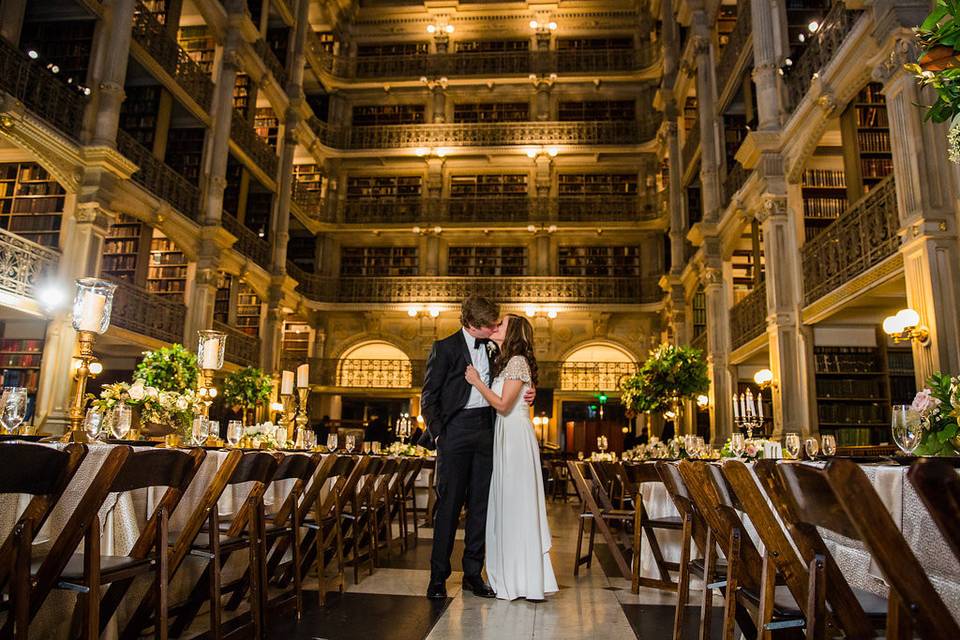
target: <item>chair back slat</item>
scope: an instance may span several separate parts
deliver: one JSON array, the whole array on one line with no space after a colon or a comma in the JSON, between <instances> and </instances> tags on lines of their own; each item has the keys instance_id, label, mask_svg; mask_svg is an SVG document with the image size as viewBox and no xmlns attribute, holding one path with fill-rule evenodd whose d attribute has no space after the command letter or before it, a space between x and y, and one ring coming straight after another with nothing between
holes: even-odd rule
<instances>
[{"instance_id":1,"label":"chair back slat","mask_svg":"<svg viewBox=\"0 0 960 640\"><path fill-rule=\"evenodd\" d=\"M643 462L639 463L623 463L622 466L626 474L634 484L641 484L649 482L662 482L660 475L654 462Z\"/></svg>"},{"instance_id":2,"label":"chair back slat","mask_svg":"<svg viewBox=\"0 0 960 640\"><path fill-rule=\"evenodd\" d=\"M229 485L255 481L265 483L269 481L278 463L275 457L269 452L245 452L228 481Z\"/></svg>"},{"instance_id":3,"label":"chair back slat","mask_svg":"<svg viewBox=\"0 0 960 640\"><path fill-rule=\"evenodd\" d=\"M273 475L272 482L291 479L307 479L315 469L315 468L320 459L310 455L295 453L294 454L284 455L280 461Z\"/></svg>"},{"instance_id":4,"label":"chair back slat","mask_svg":"<svg viewBox=\"0 0 960 640\"><path fill-rule=\"evenodd\" d=\"M133 450L111 487L111 492L124 492L158 486L175 487L183 485L193 476L194 459L182 450L174 449L151 449Z\"/></svg>"},{"instance_id":5,"label":"chair back slat","mask_svg":"<svg viewBox=\"0 0 960 640\"><path fill-rule=\"evenodd\" d=\"M850 519L832 490L828 476L812 465L800 464L778 466L786 491L787 501L794 515L793 521L824 528L857 541L860 537L855 525Z\"/></svg>"},{"instance_id":6,"label":"chair back slat","mask_svg":"<svg viewBox=\"0 0 960 640\"><path fill-rule=\"evenodd\" d=\"M960 476L954 466L936 458L922 458L911 466L908 476L930 515L957 559L960 560Z\"/></svg>"},{"instance_id":7,"label":"chair back slat","mask_svg":"<svg viewBox=\"0 0 960 640\"><path fill-rule=\"evenodd\" d=\"M71 471L75 472L80 460L86 455L86 448L75 445L70 445L61 449L50 445L16 441L0 443L0 494L50 495L56 493L64 481L64 476ZM71 462L79 457L75 465Z\"/></svg>"},{"instance_id":8,"label":"chair back slat","mask_svg":"<svg viewBox=\"0 0 960 640\"><path fill-rule=\"evenodd\" d=\"M697 548L702 554L706 548L706 536L707 524L694 503L677 464L670 461L657 461L655 466L666 490L682 518L689 517L691 521L692 536Z\"/></svg>"}]
</instances>

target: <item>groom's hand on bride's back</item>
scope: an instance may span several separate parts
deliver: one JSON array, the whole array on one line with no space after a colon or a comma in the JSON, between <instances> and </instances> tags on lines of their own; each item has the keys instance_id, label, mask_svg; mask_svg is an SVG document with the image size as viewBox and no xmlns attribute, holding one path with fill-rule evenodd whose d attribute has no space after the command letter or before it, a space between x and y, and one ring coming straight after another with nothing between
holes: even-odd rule
<instances>
[{"instance_id":1,"label":"groom's hand on bride's back","mask_svg":"<svg viewBox=\"0 0 960 640\"><path fill-rule=\"evenodd\" d=\"M528 405L533 406L535 400L536 394L536 387L530 386L524 394L523 398Z\"/></svg>"}]
</instances>

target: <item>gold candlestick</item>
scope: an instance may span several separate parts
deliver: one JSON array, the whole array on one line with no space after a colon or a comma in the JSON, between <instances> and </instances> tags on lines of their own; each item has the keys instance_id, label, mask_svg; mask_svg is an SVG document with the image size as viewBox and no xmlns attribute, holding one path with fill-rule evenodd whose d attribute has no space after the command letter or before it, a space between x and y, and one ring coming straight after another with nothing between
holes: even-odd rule
<instances>
[{"instance_id":1,"label":"gold candlestick","mask_svg":"<svg viewBox=\"0 0 960 640\"><path fill-rule=\"evenodd\" d=\"M87 380L90 374L90 363L96 360L93 351L95 339L95 333L91 331L77 331L80 352L78 356L80 364L75 373L75 391L69 414L70 431L64 435L63 442L70 442L87 443L88 439L86 432L82 429L85 413L86 401L85 397Z\"/></svg>"},{"instance_id":2,"label":"gold candlestick","mask_svg":"<svg viewBox=\"0 0 960 640\"><path fill-rule=\"evenodd\" d=\"M298 446L302 446L302 434L309 424L309 419L307 413L307 404L309 393L309 387L297 388L297 393L299 398L298 411L295 421L297 433L296 434L296 441Z\"/></svg>"},{"instance_id":3,"label":"gold candlestick","mask_svg":"<svg viewBox=\"0 0 960 640\"><path fill-rule=\"evenodd\" d=\"M201 412L203 416L209 416L209 409L213 399L217 396L218 392L214 384L214 378L215 370L211 369L202 369L199 384L199 388L198 393L203 401L203 408Z\"/></svg>"},{"instance_id":4,"label":"gold candlestick","mask_svg":"<svg viewBox=\"0 0 960 640\"><path fill-rule=\"evenodd\" d=\"M281 402L283 407L282 414L282 424L287 428L287 439L296 441L295 432L296 397L292 394L281 394Z\"/></svg>"}]
</instances>

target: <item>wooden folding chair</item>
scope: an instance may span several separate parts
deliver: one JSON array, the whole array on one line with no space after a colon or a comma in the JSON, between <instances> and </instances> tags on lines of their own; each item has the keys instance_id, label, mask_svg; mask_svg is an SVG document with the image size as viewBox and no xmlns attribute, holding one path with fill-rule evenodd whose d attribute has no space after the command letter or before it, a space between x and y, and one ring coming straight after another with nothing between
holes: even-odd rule
<instances>
[{"instance_id":1,"label":"wooden folding chair","mask_svg":"<svg viewBox=\"0 0 960 640\"><path fill-rule=\"evenodd\" d=\"M375 539L370 533L371 508L372 498L379 476L380 471L387 458L366 456L367 463L361 474L355 490L344 505L349 506L349 510L341 511L342 525L345 546L350 548L349 563L353 565L354 584L358 584L360 563L367 562L369 567L369 575L373 574L375 567Z\"/></svg>"},{"instance_id":2,"label":"wooden folding chair","mask_svg":"<svg viewBox=\"0 0 960 640\"><path fill-rule=\"evenodd\" d=\"M418 508L416 502L416 481L423 467L423 459L408 457L403 459L406 464L406 469L402 471L402 476L398 488L398 500L399 518L402 540L402 549L404 553L408 550L409 529L409 514L412 514L413 532L413 545L418 544Z\"/></svg>"},{"instance_id":3,"label":"wooden folding chair","mask_svg":"<svg viewBox=\"0 0 960 640\"><path fill-rule=\"evenodd\" d=\"M834 459L822 468L804 464L777 464L775 468L781 482L771 496L808 567L807 638L826 638L828 583L847 583L821 536L819 527L862 542L870 552L890 587L885 618L886 637L900 640L912 638L914 631L926 640L960 638L960 627L951 616L862 469L850 460ZM846 638L873 638L873 622L862 602L852 596L843 603L833 602L831 608Z\"/></svg>"},{"instance_id":4,"label":"wooden folding chair","mask_svg":"<svg viewBox=\"0 0 960 640\"><path fill-rule=\"evenodd\" d=\"M957 559L960 560L960 475L954 465L935 458L921 458L911 466L908 476L930 515Z\"/></svg>"},{"instance_id":5,"label":"wooden folding chair","mask_svg":"<svg viewBox=\"0 0 960 640\"><path fill-rule=\"evenodd\" d=\"M370 497L369 507L370 511L367 523L375 565L380 566L379 552L382 547L385 551L388 560L391 556L393 542L392 527L390 523L390 515L396 489L395 484L401 465L401 460L392 456L384 459Z\"/></svg>"},{"instance_id":6,"label":"wooden folding chair","mask_svg":"<svg viewBox=\"0 0 960 640\"><path fill-rule=\"evenodd\" d=\"M222 637L221 568L234 552L247 549L249 553L249 563L252 573L250 583L250 615L254 638L262 638L266 599L264 586L265 557L263 495L273 476L279 461L274 454L253 451L243 455L227 482L228 487L250 483L251 488L247 498L231 519L222 527L217 502L210 507L206 529L197 533L191 545L190 554L209 560L207 568L188 598L181 606L170 633L179 638L196 616L204 602L210 602L210 636L218 640Z\"/></svg>"},{"instance_id":7,"label":"wooden folding chair","mask_svg":"<svg viewBox=\"0 0 960 640\"><path fill-rule=\"evenodd\" d=\"M6 590L9 595L9 602L0 605L0 610L8 609L6 624L0 632L1 637L12 637L16 640L26 640L29 631L31 587L30 579L31 551L35 538L77 471L87 453L86 445L72 444L62 449L48 445L19 442L0 443L0 494L24 494L32 497L11 531L0 545L0 595Z\"/></svg>"},{"instance_id":8,"label":"wooden folding chair","mask_svg":"<svg viewBox=\"0 0 960 640\"><path fill-rule=\"evenodd\" d=\"M629 538L620 530L616 536L610 525L614 522L624 523L633 521L635 515L632 510L620 510L614 508L602 483L594 474L588 461L568 461L569 473L582 503L578 533L577 549L575 558L574 575L578 575L580 565L585 564L591 567L596 530L599 530L624 578L632 581L632 570L620 545L625 542L629 549ZM581 556L583 533L587 519L591 525L587 556Z\"/></svg>"}]
</instances>

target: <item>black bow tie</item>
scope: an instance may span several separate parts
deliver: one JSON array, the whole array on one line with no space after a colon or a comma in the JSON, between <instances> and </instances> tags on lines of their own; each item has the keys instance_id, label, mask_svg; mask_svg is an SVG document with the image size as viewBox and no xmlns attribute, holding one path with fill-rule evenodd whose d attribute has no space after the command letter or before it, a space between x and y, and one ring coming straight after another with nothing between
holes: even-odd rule
<instances>
[{"instance_id":1,"label":"black bow tie","mask_svg":"<svg viewBox=\"0 0 960 640\"><path fill-rule=\"evenodd\" d=\"M491 341L487 338L475 338L475 343L473 348L478 349L482 346L488 345Z\"/></svg>"}]
</instances>

